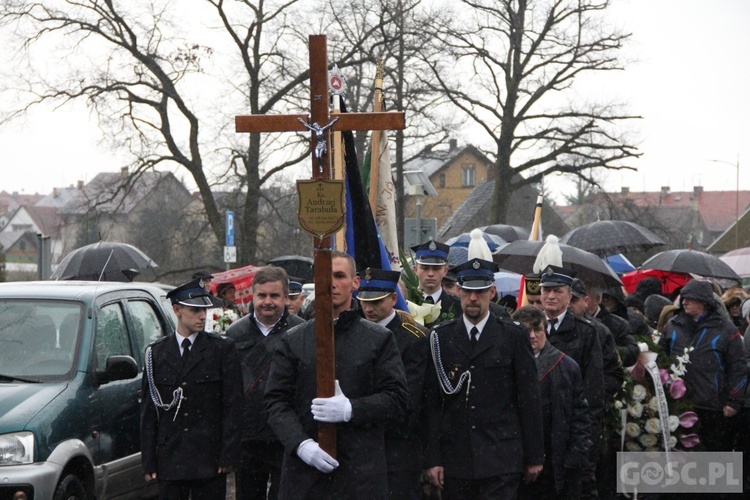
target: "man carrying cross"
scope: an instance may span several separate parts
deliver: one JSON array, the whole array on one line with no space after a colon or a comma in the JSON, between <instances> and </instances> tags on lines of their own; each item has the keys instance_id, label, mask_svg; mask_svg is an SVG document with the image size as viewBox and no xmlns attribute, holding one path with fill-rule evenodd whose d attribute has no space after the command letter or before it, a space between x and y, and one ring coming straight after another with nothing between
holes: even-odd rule
<instances>
[{"instance_id":1,"label":"man carrying cross","mask_svg":"<svg viewBox=\"0 0 750 500\"><path fill-rule=\"evenodd\" d=\"M265 395L265 403L269 416L269 423L285 449L281 475L279 499L324 498L387 498L386 464L384 446L384 426L386 422L402 418L406 411L408 395L404 370L397 344L391 331L362 319L351 293L360 286L353 259L344 252L332 252L333 285L332 291L337 382L336 396L328 398L316 398L315 322L310 321L291 330L283 338L273 358ZM336 445L338 452L336 460L319 446L316 422L336 423L337 436Z\"/></svg>"}]
</instances>

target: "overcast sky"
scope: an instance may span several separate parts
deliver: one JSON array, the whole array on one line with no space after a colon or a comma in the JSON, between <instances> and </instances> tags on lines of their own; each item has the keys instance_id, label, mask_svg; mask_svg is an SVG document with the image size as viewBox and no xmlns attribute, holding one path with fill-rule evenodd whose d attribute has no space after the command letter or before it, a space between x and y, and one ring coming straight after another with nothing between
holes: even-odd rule
<instances>
[{"instance_id":1,"label":"overcast sky","mask_svg":"<svg viewBox=\"0 0 750 500\"><path fill-rule=\"evenodd\" d=\"M644 116L633 129L638 136L643 157L633 162L638 173L610 173L605 182L609 190L618 190L623 186L639 191L653 191L668 185L673 190L692 190L694 185L701 185L707 190L734 190L736 185L736 164L739 153L741 189L750 189L750 73L748 66L750 59L750 0L613 0L610 15L612 22L634 35L622 55L629 61L625 71L598 78L589 89L628 103L630 113ZM54 187L73 185L79 180L88 181L99 171L117 171L123 161L98 145L97 125L83 106L56 110L40 108L26 120L0 129L0 146L3 176L0 182L0 190L47 193ZM0 92L0 110L9 105ZM711 158L733 164L710 163Z\"/></svg>"}]
</instances>

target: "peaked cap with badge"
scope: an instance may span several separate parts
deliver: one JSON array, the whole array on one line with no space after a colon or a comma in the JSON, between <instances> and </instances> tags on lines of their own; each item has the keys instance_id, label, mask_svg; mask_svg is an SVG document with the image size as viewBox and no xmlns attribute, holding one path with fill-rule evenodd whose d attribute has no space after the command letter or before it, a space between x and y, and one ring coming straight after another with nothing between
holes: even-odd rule
<instances>
[{"instance_id":1,"label":"peaked cap with badge","mask_svg":"<svg viewBox=\"0 0 750 500\"><path fill-rule=\"evenodd\" d=\"M468 290L482 290L490 288L494 285L494 273L499 271L499 267L496 263L482 259L474 258L449 270L457 275L457 283L460 288Z\"/></svg>"},{"instance_id":2,"label":"peaked cap with badge","mask_svg":"<svg viewBox=\"0 0 750 500\"><path fill-rule=\"evenodd\" d=\"M415 261L417 264L438 266L446 265L448 263L449 245L431 240L427 242L419 245L412 246L411 250L415 252Z\"/></svg>"},{"instance_id":3,"label":"peaked cap with badge","mask_svg":"<svg viewBox=\"0 0 750 500\"><path fill-rule=\"evenodd\" d=\"M303 289L304 281L302 279L290 276L288 286L288 294L291 298L301 294Z\"/></svg>"},{"instance_id":4,"label":"peaked cap with badge","mask_svg":"<svg viewBox=\"0 0 750 500\"><path fill-rule=\"evenodd\" d=\"M551 287L572 286L573 279L576 274L576 270L566 269L561 267L549 265L543 270L541 274L540 287L544 288Z\"/></svg>"},{"instance_id":5,"label":"peaked cap with badge","mask_svg":"<svg viewBox=\"0 0 750 500\"><path fill-rule=\"evenodd\" d=\"M360 285L357 294L357 298L361 301L373 301L381 299L396 291L401 274L399 271L386 270L368 267L364 272L360 273Z\"/></svg>"},{"instance_id":6,"label":"peaked cap with badge","mask_svg":"<svg viewBox=\"0 0 750 500\"><path fill-rule=\"evenodd\" d=\"M214 306L208 293L204 287L203 278L198 278L192 280L177 287L168 292L166 296L171 302L172 305L178 304L193 307L210 308Z\"/></svg>"}]
</instances>

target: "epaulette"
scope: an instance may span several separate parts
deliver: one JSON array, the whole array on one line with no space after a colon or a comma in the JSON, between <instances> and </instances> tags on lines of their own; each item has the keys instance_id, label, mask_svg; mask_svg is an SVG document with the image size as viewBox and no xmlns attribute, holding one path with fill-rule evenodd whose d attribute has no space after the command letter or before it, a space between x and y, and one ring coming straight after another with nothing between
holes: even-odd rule
<instances>
[{"instance_id":1,"label":"epaulette","mask_svg":"<svg viewBox=\"0 0 750 500\"><path fill-rule=\"evenodd\" d=\"M425 334L417 325L406 322L402 322L402 328L413 335L417 338L425 338Z\"/></svg>"},{"instance_id":2,"label":"epaulette","mask_svg":"<svg viewBox=\"0 0 750 500\"><path fill-rule=\"evenodd\" d=\"M521 327L522 326L520 322L509 317L492 315L494 317L495 317L499 324L500 323L504 323L511 324L517 327Z\"/></svg>"},{"instance_id":3,"label":"epaulette","mask_svg":"<svg viewBox=\"0 0 750 500\"><path fill-rule=\"evenodd\" d=\"M458 318L453 318L434 325L433 325L427 329L430 330L436 330L441 329L447 326L455 324L458 319L460 319L460 317Z\"/></svg>"},{"instance_id":4,"label":"epaulette","mask_svg":"<svg viewBox=\"0 0 750 500\"><path fill-rule=\"evenodd\" d=\"M207 335L209 337L220 340L225 341L229 339L229 338L224 335L219 334L214 332L205 332Z\"/></svg>"},{"instance_id":5,"label":"epaulette","mask_svg":"<svg viewBox=\"0 0 750 500\"><path fill-rule=\"evenodd\" d=\"M165 341L173 336L174 335L167 335L153 341L148 345L150 346L154 346Z\"/></svg>"},{"instance_id":6,"label":"epaulette","mask_svg":"<svg viewBox=\"0 0 750 500\"><path fill-rule=\"evenodd\" d=\"M575 319L576 319L584 323L593 327L594 325L592 321L587 318L575 315L573 315Z\"/></svg>"}]
</instances>

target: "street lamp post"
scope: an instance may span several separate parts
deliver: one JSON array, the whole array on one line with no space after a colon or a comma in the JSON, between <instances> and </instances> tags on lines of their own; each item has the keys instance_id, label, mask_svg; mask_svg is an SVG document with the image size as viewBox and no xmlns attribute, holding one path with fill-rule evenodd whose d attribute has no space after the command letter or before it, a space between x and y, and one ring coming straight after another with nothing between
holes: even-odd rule
<instances>
[{"instance_id":1,"label":"street lamp post","mask_svg":"<svg viewBox=\"0 0 750 500\"><path fill-rule=\"evenodd\" d=\"M735 230L735 249L739 248L739 171L739 154L738 152L736 164L731 162L723 160L714 160L716 159L709 160L710 162L721 163L733 166L736 168L736 189Z\"/></svg>"}]
</instances>

